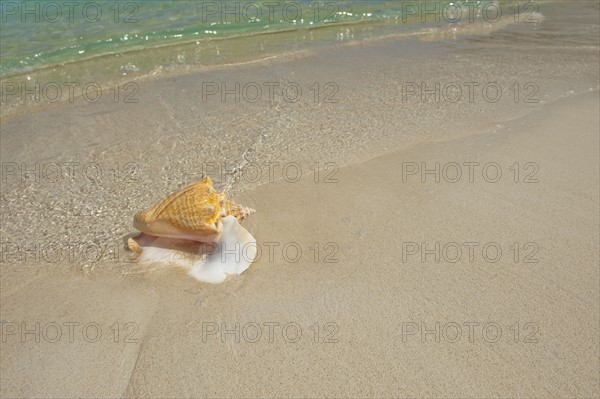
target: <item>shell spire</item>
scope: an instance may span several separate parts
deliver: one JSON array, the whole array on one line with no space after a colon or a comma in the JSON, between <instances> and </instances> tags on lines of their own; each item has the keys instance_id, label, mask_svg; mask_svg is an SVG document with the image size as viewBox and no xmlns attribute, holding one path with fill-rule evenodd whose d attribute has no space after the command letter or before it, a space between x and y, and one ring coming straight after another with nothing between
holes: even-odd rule
<instances>
[{"instance_id":1,"label":"shell spire","mask_svg":"<svg viewBox=\"0 0 600 399\"><path fill-rule=\"evenodd\" d=\"M256 212L254 209L248 207L242 206L232 201L227 199L227 193L223 191L223 200L222 215L223 217L231 215L235 217L240 223L247 217Z\"/></svg>"}]
</instances>

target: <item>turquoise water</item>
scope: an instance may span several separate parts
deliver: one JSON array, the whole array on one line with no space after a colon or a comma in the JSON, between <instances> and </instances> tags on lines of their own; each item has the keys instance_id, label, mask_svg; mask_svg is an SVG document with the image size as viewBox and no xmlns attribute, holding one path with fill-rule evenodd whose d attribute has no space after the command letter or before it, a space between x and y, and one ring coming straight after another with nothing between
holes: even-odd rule
<instances>
[{"instance_id":1,"label":"turquoise water","mask_svg":"<svg viewBox=\"0 0 600 399\"><path fill-rule=\"evenodd\" d=\"M40 68L138 49L149 49L198 41L208 41L221 38L287 30L299 30L357 22L395 21L401 18L407 2L371 0L365 1L321 1L307 0L285 1L189 1L185 0L133 1L11 1L1 0L0 19L2 27L0 31L0 77L31 72Z\"/></svg>"},{"instance_id":2,"label":"turquoise water","mask_svg":"<svg viewBox=\"0 0 600 399\"><path fill-rule=\"evenodd\" d=\"M243 2L235 1L215 2L176 0L166 1L81 1L77 2L57 1L3 1L0 8L2 27L0 33L2 62L0 68L0 74L4 76L34 70L41 67L113 53L145 48L263 32L273 32L286 29L303 29L346 22L392 18L399 14L398 2L380 1L354 1L320 2L302 0L291 2Z\"/></svg>"}]
</instances>

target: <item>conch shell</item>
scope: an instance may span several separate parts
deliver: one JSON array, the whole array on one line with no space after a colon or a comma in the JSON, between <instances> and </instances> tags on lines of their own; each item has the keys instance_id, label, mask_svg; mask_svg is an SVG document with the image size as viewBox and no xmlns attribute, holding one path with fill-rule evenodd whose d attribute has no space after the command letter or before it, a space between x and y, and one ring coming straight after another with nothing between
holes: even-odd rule
<instances>
[{"instance_id":1,"label":"conch shell","mask_svg":"<svg viewBox=\"0 0 600 399\"><path fill-rule=\"evenodd\" d=\"M128 240L128 248L135 252L141 252L140 243L136 239L145 234L157 237L162 237L208 243L217 243L223 230L223 226L220 219L227 216L234 216L240 222L255 211L239 205L228 199L226 192L217 192L210 177L204 177L199 181L188 185L176 192L171 194L154 206L139 212L134 216L134 227L143 233L139 236Z\"/></svg>"}]
</instances>

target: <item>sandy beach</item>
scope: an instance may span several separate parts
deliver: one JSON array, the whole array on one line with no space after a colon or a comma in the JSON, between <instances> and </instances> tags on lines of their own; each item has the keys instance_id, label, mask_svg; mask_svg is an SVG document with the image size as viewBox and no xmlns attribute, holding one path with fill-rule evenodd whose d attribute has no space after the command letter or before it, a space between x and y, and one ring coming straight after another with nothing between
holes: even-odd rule
<instances>
[{"instance_id":1,"label":"sandy beach","mask_svg":"<svg viewBox=\"0 0 600 399\"><path fill-rule=\"evenodd\" d=\"M468 397L587 398L600 396L600 107L597 5L566 7L561 2L540 7L545 20L536 28L514 23L484 34L466 33L450 41L389 35L313 48L254 62L206 68L138 82L137 103L124 103L105 96L94 104L81 100L2 118L2 207L0 395L7 398L130 398ZM227 189L236 201L257 211L241 223L256 239L260 254L247 271L218 285L196 281L175 265L145 266L124 246L135 213L207 173L219 189ZM304 92L297 102L286 101L283 95L251 101L207 94L206 89L221 89L220 83L298 84ZM480 89L492 83L504 90L496 102ZM587 25L587 31L569 32L573 20ZM423 97L421 83L442 90ZM456 102L456 85L465 91ZM467 89L476 83L471 102Z\"/></svg>"},{"instance_id":2,"label":"sandy beach","mask_svg":"<svg viewBox=\"0 0 600 399\"><path fill-rule=\"evenodd\" d=\"M73 327L73 344L65 336L57 343L44 342L55 337L51 327L37 344L33 335L24 343L3 346L3 384L4 396L216 397L449 396L591 397L597 392L598 327L598 224L592 215L598 207L598 165L598 95L594 93L560 101L491 135L475 135L389 154L339 171L336 184L316 184L311 177L298 182L266 185L240 196L240 200L251 198L257 208L271 211L257 214L248 226L261 243L279 243L270 260L266 253L247 273L222 285L200 285L173 270L142 277L111 280L81 276L37 278L3 298L3 318L26 321L30 329L38 319L44 326L56 320L97 323L105 334L94 344L83 341L83 323ZM510 172L496 183L464 179L456 183L422 181L419 175L401 176L402 165L415 163L494 163L510 166L516 161L539 164L535 183L516 182ZM461 245L462 252L442 251L425 256L411 244L435 249L435 243ZM291 242L304 249L300 258L279 250ZM492 243L502 248L502 255L483 253L482 246ZM290 213L287 202L300 194L304 200ZM115 340L114 322L121 322L122 336ZM316 242L322 247L319 258L309 248ZM463 243L473 243L473 260ZM579 132L576 143L569 138L574 128ZM515 258L514 242L522 251L519 259ZM48 308L48 298L62 297ZM88 332L94 340L95 326Z\"/></svg>"}]
</instances>

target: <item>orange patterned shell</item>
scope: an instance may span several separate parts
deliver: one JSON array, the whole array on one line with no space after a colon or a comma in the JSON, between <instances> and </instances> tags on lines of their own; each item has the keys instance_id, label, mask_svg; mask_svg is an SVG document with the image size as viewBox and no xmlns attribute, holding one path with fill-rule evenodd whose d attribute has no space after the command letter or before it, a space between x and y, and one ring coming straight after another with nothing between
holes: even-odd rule
<instances>
[{"instance_id":1,"label":"orange patterned shell","mask_svg":"<svg viewBox=\"0 0 600 399\"><path fill-rule=\"evenodd\" d=\"M212 180L208 177L204 177L199 181L188 185L167 197L156 205L140 212L135 215L135 221L147 224L159 221L167 223L177 228L194 233L213 233L218 231L217 222L219 218L230 215L235 216L240 221L252 211L239 206L226 198L226 192L219 193L214 189Z\"/></svg>"}]
</instances>

